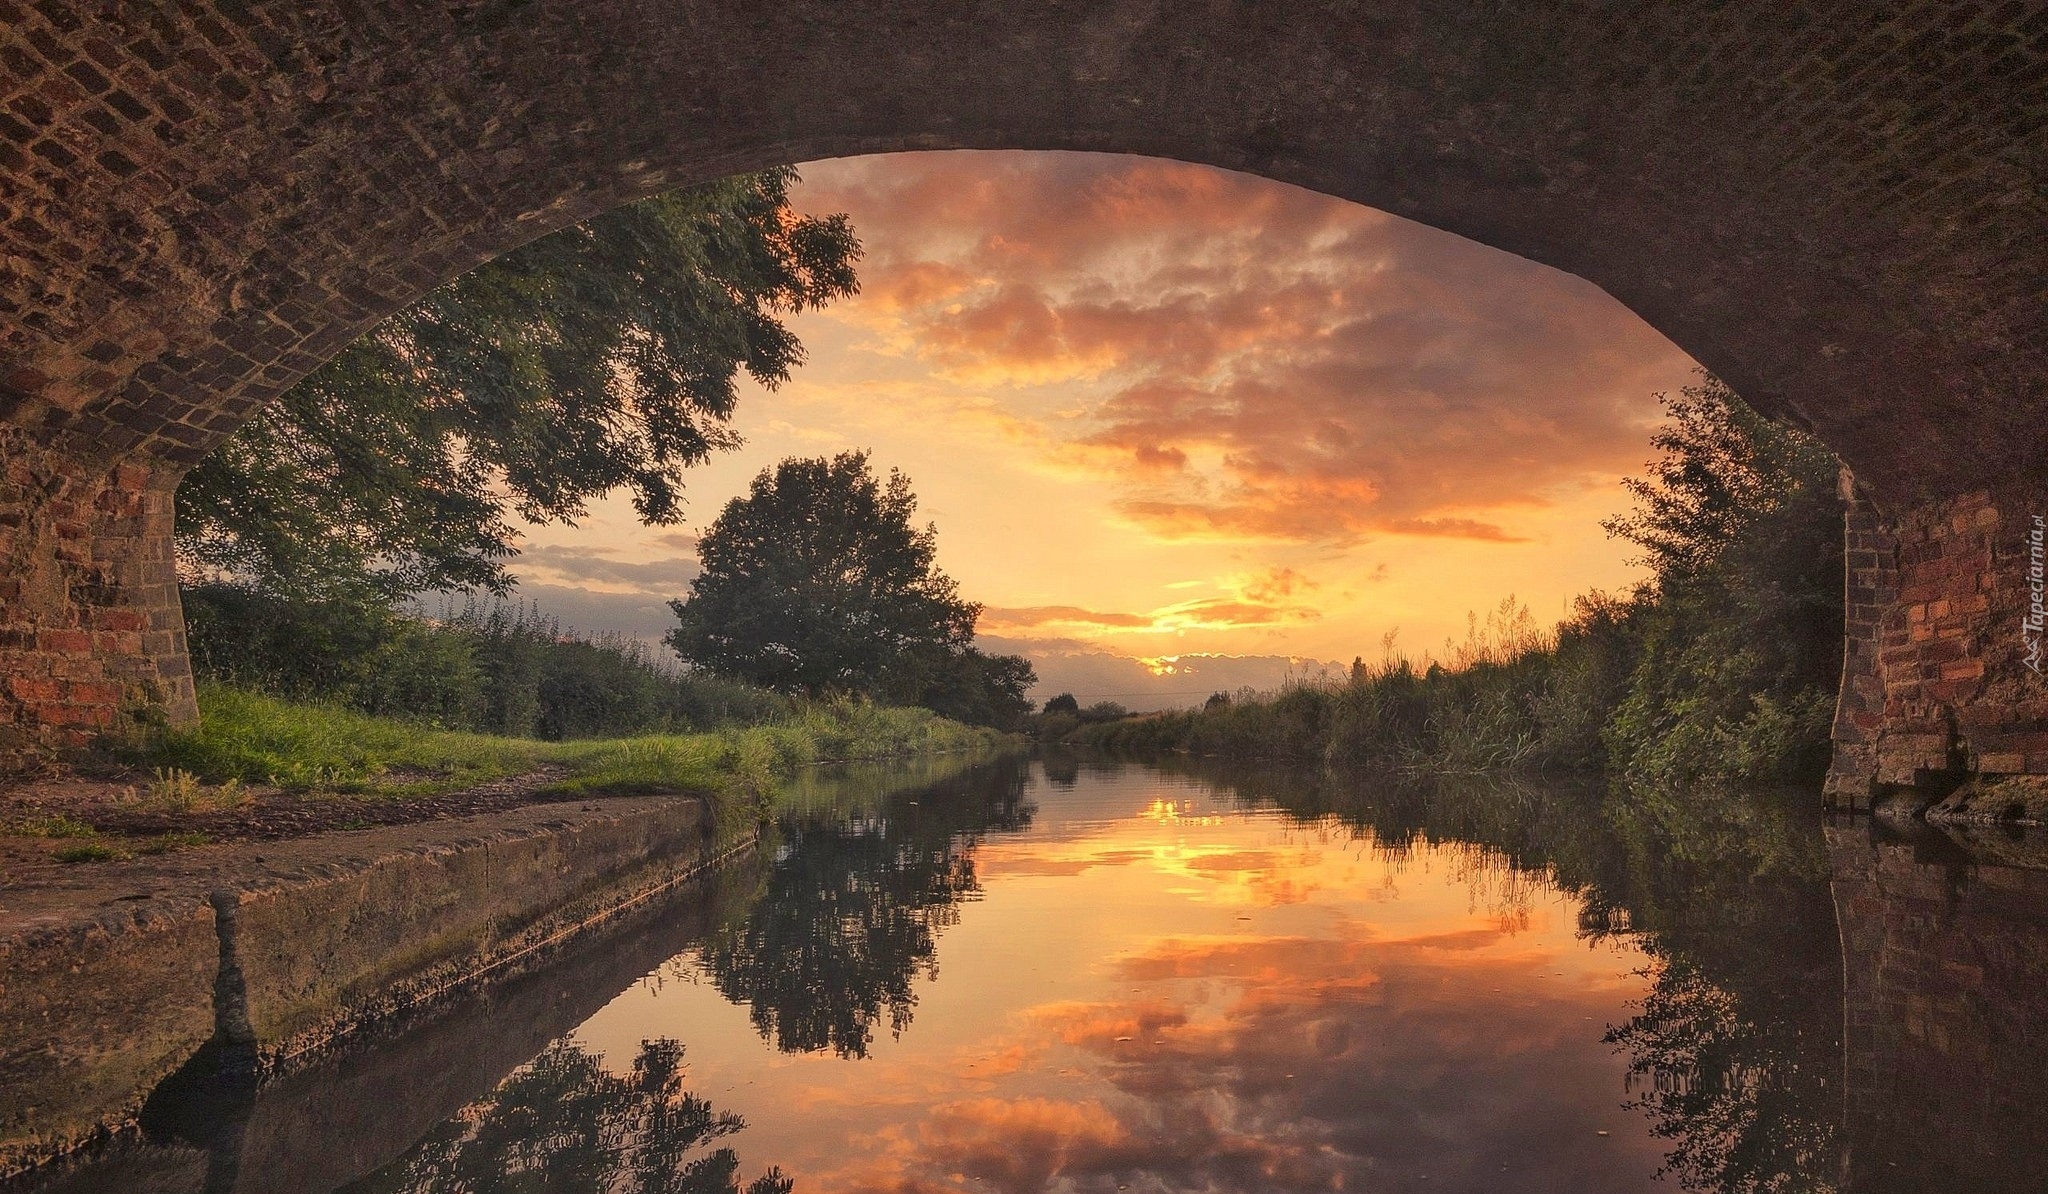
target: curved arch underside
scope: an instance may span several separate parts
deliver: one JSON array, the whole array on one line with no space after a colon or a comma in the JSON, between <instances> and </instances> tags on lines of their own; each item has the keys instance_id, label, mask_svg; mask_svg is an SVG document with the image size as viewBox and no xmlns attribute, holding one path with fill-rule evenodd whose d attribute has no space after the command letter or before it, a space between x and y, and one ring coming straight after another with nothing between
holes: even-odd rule
<instances>
[{"instance_id":1,"label":"curved arch underside","mask_svg":"<svg viewBox=\"0 0 2048 1194\"><path fill-rule=\"evenodd\" d=\"M2028 1L1998 7L1801 2L1310 3L1305 0L954 0L722 0L457 0L399 5L211 0L179 5L0 1L0 436L11 461L0 491L0 543L18 562L0 585L0 664L20 682L0 697L0 731L47 746L49 725L109 729L107 684L130 706L189 707L168 550L168 495L180 472L258 408L382 316L499 251L637 196L754 167L847 154L950 147L1095 149L1161 155L1253 172L1385 209L1572 272L1601 285L1763 409L1813 429L1845 458L1868 496L1860 623L1870 697L1849 712L1928 735L1913 769L1979 767L1958 717L1957 692L1895 717L1881 624L1913 604L1972 604L1958 659L1911 659L1915 683L1977 682L2004 709L2045 697L2005 630L1978 624L2025 607L2025 575L1991 580L2024 543L2033 496L2048 492L2048 309L2042 302L2048 222L2048 10ZM1915 602L1926 554L1976 571ZM52 649L115 661L72 678L35 672ZM2048 771L2047 733L2015 765L1990 770Z\"/></svg>"}]
</instances>

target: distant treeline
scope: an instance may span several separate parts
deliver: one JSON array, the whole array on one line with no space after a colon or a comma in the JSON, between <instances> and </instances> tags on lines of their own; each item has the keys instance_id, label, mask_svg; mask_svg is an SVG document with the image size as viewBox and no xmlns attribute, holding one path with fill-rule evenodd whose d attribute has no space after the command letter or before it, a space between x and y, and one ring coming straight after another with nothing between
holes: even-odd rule
<instances>
[{"instance_id":1,"label":"distant treeline","mask_svg":"<svg viewBox=\"0 0 2048 1194\"><path fill-rule=\"evenodd\" d=\"M232 583L191 586L182 593L193 662L199 677L296 700L322 702L452 729L552 740L647 733L697 731L772 721L792 712L791 701L765 689L682 668L659 658L639 640L610 634L589 639L563 630L556 620L504 602L471 601L436 618L413 617L373 601L289 599Z\"/></svg>"},{"instance_id":2,"label":"distant treeline","mask_svg":"<svg viewBox=\"0 0 2048 1194\"><path fill-rule=\"evenodd\" d=\"M1390 637L1379 664L1356 661L1343 682L1295 684L1276 693L1217 694L1201 709L1080 726L1072 741L1131 751L1306 760L1448 772L1549 768L1608 771L1657 783L1711 776L1747 779L1812 779L1826 769L1843 631L1842 527L1836 459L1813 438L1758 416L1712 379L1665 401L1672 422L1652 441L1663 453L1646 478L1627 482L1637 509L1606 524L1611 533L1637 544L1653 577L1632 594L1582 596L1572 617L1548 633L1512 597L1431 663L1400 655Z\"/></svg>"}]
</instances>

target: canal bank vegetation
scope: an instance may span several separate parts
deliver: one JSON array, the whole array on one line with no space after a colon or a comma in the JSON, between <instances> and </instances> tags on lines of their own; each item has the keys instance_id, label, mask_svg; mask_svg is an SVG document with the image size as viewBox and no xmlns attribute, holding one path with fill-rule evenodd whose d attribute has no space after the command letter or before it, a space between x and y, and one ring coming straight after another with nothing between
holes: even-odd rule
<instances>
[{"instance_id":1,"label":"canal bank vegetation","mask_svg":"<svg viewBox=\"0 0 2048 1194\"><path fill-rule=\"evenodd\" d=\"M477 598L445 603L434 617L421 617L381 602L344 597L284 597L253 585L215 582L183 590L192 661L199 676L222 686L264 693L298 704L330 705L441 729L550 740L657 733L699 732L783 720L796 710L792 700L758 686L680 667L637 640L619 636L585 637L526 607Z\"/></svg>"},{"instance_id":2,"label":"canal bank vegetation","mask_svg":"<svg viewBox=\"0 0 2048 1194\"><path fill-rule=\"evenodd\" d=\"M202 722L196 728L167 733L148 756L162 775L189 776L195 805L207 805L218 791L258 783L297 793L333 792L402 798L432 795L525 776L537 776L535 794L694 792L755 808L782 782L815 763L892 759L996 749L1006 740L994 730L961 725L922 709L887 708L853 700L803 703L772 723L700 733L547 741L438 729L330 705L309 704L212 684L201 687Z\"/></svg>"},{"instance_id":3,"label":"canal bank vegetation","mask_svg":"<svg viewBox=\"0 0 2048 1194\"><path fill-rule=\"evenodd\" d=\"M1274 758L1452 773L1539 769L1605 771L1658 785L1706 778L1808 780L1825 771L1843 628L1839 463L1817 440L1755 414L1719 381L1709 378L1664 400L1670 421L1652 440L1660 454L1644 476L1626 481L1635 509L1606 523L1609 532L1634 544L1652 575L1630 594L1586 594L1562 625L1546 631L1512 597L1483 618L1473 615L1464 643L1447 642L1440 659L1410 657L1389 636L1378 664L1358 660L1342 682L1296 684L1274 693L1220 694L1202 708L1080 727L1073 741L1117 750Z\"/></svg>"},{"instance_id":4,"label":"canal bank vegetation","mask_svg":"<svg viewBox=\"0 0 2048 1194\"><path fill-rule=\"evenodd\" d=\"M498 257L388 318L283 394L190 471L177 493L177 548L193 662L201 680L444 730L557 741L626 735L701 733L801 719L810 703L851 699L925 708L953 720L1008 729L1028 712L1029 662L977 650L970 640L978 610L934 564L934 530L916 525L908 479L875 477L864 452L783 461L727 506L694 546L703 570L674 606L679 624L661 648L620 636L581 637L532 611L507 606L522 525L575 525L595 497L624 491L647 526L680 524L688 469L742 443L730 425L743 381L772 389L789 379L805 354L787 319L854 294L860 245L844 214L805 215L791 204L796 171L783 167L671 192L614 210ZM421 603L450 592L487 595L429 617Z\"/></svg>"},{"instance_id":5,"label":"canal bank vegetation","mask_svg":"<svg viewBox=\"0 0 2048 1194\"><path fill-rule=\"evenodd\" d=\"M661 652L625 635L581 636L536 611L488 598L444 599L439 616L422 616L359 584L289 596L255 575L188 585L183 593L191 655L198 676L233 687L420 723L431 728L556 741L602 736L706 731L784 721L814 702L859 701L926 709L960 723L1018 728L1031 707L1023 694L1036 677L1023 657L983 653L972 644L980 606L959 597L956 584L935 566L935 531L912 522L917 502L902 474L876 478L863 452L831 458L789 459L758 476L749 495L734 499L698 542L703 567L687 598L670 602L680 622Z\"/></svg>"}]
</instances>

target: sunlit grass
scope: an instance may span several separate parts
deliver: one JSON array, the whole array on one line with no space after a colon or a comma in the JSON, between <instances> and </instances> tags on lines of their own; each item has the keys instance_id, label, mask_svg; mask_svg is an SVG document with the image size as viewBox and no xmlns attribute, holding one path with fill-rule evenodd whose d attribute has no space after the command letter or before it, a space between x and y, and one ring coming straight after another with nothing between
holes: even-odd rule
<instances>
[{"instance_id":1,"label":"sunlit grass","mask_svg":"<svg viewBox=\"0 0 2048 1194\"><path fill-rule=\"evenodd\" d=\"M115 860L127 857L126 853L113 847L96 842L83 842L59 848L52 856L59 863L74 863Z\"/></svg>"},{"instance_id":2,"label":"sunlit grass","mask_svg":"<svg viewBox=\"0 0 2048 1194\"><path fill-rule=\"evenodd\" d=\"M9 835L58 839L69 838L88 838L96 836L97 831L92 825L63 814L50 816L29 818L5 826Z\"/></svg>"},{"instance_id":3,"label":"sunlit grass","mask_svg":"<svg viewBox=\"0 0 2048 1194\"><path fill-rule=\"evenodd\" d=\"M196 802L208 797L183 779L186 775L227 788L240 783L265 783L296 793L327 792L405 797L451 791L557 766L567 773L546 788L556 793L623 794L684 791L720 796L722 808L764 810L774 787L804 767L821 762L874 760L993 747L1003 740L995 731L960 725L921 709L885 708L859 702L816 703L775 724L697 734L549 742L438 730L323 705L300 704L211 684L200 689L201 726L168 734L147 760Z\"/></svg>"},{"instance_id":4,"label":"sunlit grass","mask_svg":"<svg viewBox=\"0 0 2048 1194\"><path fill-rule=\"evenodd\" d=\"M383 788L403 793L468 786L530 771L548 759L552 744L430 729L329 706L301 704L223 686L205 685L200 690L202 721L196 729L167 734L150 758L167 769L181 769L212 782L266 783L292 791L325 790L352 792Z\"/></svg>"}]
</instances>

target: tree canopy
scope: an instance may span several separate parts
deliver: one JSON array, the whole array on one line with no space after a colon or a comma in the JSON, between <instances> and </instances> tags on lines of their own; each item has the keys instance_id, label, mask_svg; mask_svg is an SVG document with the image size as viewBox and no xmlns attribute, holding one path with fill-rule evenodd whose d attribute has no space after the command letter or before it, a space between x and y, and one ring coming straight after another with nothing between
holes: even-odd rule
<instances>
[{"instance_id":1,"label":"tree canopy","mask_svg":"<svg viewBox=\"0 0 2048 1194\"><path fill-rule=\"evenodd\" d=\"M858 243L845 216L800 216L789 204L794 169L781 168L669 193L629 205L506 253L386 320L283 395L194 469L178 493L179 551L188 565L297 594L355 591L395 596L436 588L507 588L515 518L540 523L574 521L591 498L625 486L646 522L667 525L681 518L682 471L739 441L729 426L740 372L774 388L803 360L802 346L780 318L854 292Z\"/></svg>"},{"instance_id":2,"label":"tree canopy","mask_svg":"<svg viewBox=\"0 0 2048 1194\"><path fill-rule=\"evenodd\" d=\"M950 715L991 722L1024 713L1023 690L1033 679L1029 663L1018 657L986 656L971 646L979 606L959 597L957 584L935 566L936 528L914 524L916 501L907 478L893 470L885 482L873 475L866 452L846 452L830 458L790 458L756 476L746 495L732 499L698 542L701 572L686 599L671 602L680 624L668 639L680 656L694 665L791 694L851 693L937 707Z\"/></svg>"}]
</instances>

